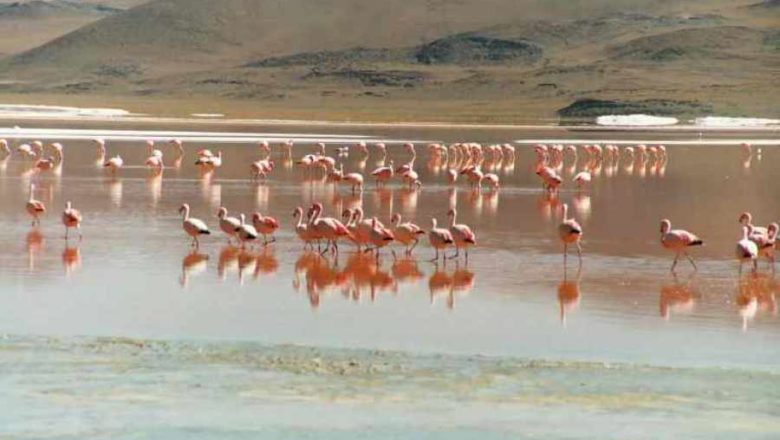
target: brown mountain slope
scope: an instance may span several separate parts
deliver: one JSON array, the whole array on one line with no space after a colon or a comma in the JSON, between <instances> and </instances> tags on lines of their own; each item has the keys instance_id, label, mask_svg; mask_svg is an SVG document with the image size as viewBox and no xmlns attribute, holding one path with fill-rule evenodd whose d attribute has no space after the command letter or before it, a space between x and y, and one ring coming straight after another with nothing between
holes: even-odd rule
<instances>
[{"instance_id":1,"label":"brown mountain slope","mask_svg":"<svg viewBox=\"0 0 780 440\"><path fill-rule=\"evenodd\" d=\"M259 111L307 117L309 111L350 117L387 119L412 118L504 121L524 112L547 118L574 101L584 98L642 102L642 108L665 114L695 115L703 112L776 115L778 90L771 85L778 67L777 32L766 26L766 14L756 14L751 1L691 0L672 2L661 0L347 0L156 0L86 26L27 52L0 61L0 93L130 96L166 100L195 96L226 102L246 101L263 103Z\"/></svg>"}]
</instances>

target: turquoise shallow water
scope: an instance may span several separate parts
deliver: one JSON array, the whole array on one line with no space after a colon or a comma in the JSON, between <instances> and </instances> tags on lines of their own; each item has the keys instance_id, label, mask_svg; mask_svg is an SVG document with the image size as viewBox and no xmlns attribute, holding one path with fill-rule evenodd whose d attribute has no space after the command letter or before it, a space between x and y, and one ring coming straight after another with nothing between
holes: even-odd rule
<instances>
[{"instance_id":1,"label":"turquoise shallow water","mask_svg":"<svg viewBox=\"0 0 780 440\"><path fill-rule=\"evenodd\" d=\"M0 406L6 409L0 415L1 438L101 439L167 438L171 439L250 438L395 438L413 433L421 438L514 438L518 436L548 438L769 438L780 432L778 372L722 368L678 368L618 363L555 361L447 355L415 355L390 351L348 350L292 346L268 346L250 343L192 343L103 338L56 338L8 337L0 344Z\"/></svg>"}]
</instances>

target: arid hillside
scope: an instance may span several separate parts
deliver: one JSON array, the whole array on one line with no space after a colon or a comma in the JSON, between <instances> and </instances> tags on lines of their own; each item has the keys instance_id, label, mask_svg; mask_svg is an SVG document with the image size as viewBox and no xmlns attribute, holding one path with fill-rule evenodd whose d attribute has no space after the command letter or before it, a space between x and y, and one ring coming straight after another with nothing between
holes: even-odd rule
<instances>
[{"instance_id":1,"label":"arid hillside","mask_svg":"<svg viewBox=\"0 0 780 440\"><path fill-rule=\"evenodd\" d=\"M109 97L113 100L210 100L221 108L257 106L257 115L276 115L392 119L509 121L525 118L588 117L618 109L687 116L712 114L778 116L780 96L776 82L780 66L780 8L777 1L661 0L432 0L416 2L401 0L155 0L124 10L128 4L32 1L39 14L3 17L4 3L0 3L0 19L11 23L40 21L73 16L85 22L75 30L31 47L6 48L0 63L0 94L30 102L37 96Z\"/></svg>"}]
</instances>

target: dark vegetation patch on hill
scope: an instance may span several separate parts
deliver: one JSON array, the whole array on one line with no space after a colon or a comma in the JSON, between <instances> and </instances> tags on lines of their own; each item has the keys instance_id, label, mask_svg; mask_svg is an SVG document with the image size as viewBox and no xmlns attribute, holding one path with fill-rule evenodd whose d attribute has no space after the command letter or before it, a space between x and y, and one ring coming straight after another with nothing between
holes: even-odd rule
<instances>
[{"instance_id":1,"label":"dark vegetation patch on hill","mask_svg":"<svg viewBox=\"0 0 780 440\"><path fill-rule=\"evenodd\" d=\"M428 76L422 72L399 70L352 69L346 68L333 71L321 71L318 69L314 69L308 74L304 76L304 79L322 78L332 78L359 81L363 86L370 87L382 86L393 87L412 87L422 84Z\"/></svg>"},{"instance_id":2,"label":"dark vegetation patch on hill","mask_svg":"<svg viewBox=\"0 0 780 440\"><path fill-rule=\"evenodd\" d=\"M568 106L557 111L559 116L574 118L595 117L604 115L627 114L644 114L662 116L674 116L712 113L712 105L701 103L696 101L653 99L634 101L605 100L585 98L577 100Z\"/></svg>"},{"instance_id":3,"label":"dark vegetation patch on hill","mask_svg":"<svg viewBox=\"0 0 780 440\"><path fill-rule=\"evenodd\" d=\"M679 60L694 59L720 59L743 58L759 51L766 36L766 32L741 26L714 26L716 27L695 28L676 30L655 35L639 37L626 43L614 46L610 50L610 54L613 59L630 60L661 63Z\"/></svg>"},{"instance_id":4,"label":"dark vegetation patch on hill","mask_svg":"<svg viewBox=\"0 0 780 440\"><path fill-rule=\"evenodd\" d=\"M70 15L89 14L107 15L117 13L122 11L121 9L105 5L62 0L33 0L23 2L19 1L5 4L0 4L0 19L36 19L47 18L56 16L58 17Z\"/></svg>"},{"instance_id":5,"label":"dark vegetation patch on hill","mask_svg":"<svg viewBox=\"0 0 780 440\"><path fill-rule=\"evenodd\" d=\"M518 41L470 34L460 34L436 40L430 43L419 46L415 51L414 59L418 62L425 64L454 64L463 65L509 63L534 63L541 59L543 51L540 46L532 42L523 40Z\"/></svg>"}]
</instances>

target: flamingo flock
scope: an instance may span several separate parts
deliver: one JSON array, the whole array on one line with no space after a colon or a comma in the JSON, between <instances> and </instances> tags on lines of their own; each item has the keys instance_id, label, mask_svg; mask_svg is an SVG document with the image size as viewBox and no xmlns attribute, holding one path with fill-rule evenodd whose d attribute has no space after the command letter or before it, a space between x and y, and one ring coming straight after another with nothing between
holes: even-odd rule
<instances>
[{"instance_id":1,"label":"flamingo flock","mask_svg":"<svg viewBox=\"0 0 780 440\"><path fill-rule=\"evenodd\" d=\"M440 225L436 217L431 218L427 230L396 212L391 213L386 227L379 215L366 215L360 206L346 209L338 215L329 216L322 202L314 201L311 206L295 208L293 231L306 250L318 250L320 254L338 256L341 245L353 246L357 253L372 253L377 261L383 251L396 243L402 247L404 256L411 257L425 235L434 255L433 261L463 258L468 263L469 251L478 245L475 229L470 225L458 222L458 212L454 204L445 212L447 223ZM569 182L578 193L589 191L591 184L603 173L609 176L622 166L626 175L634 172L664 175L668 159L664 145L634 145L621 148L615 145L539 145L533 147L536 159L532 167L545 193L557 196ZM515 147L507 144L456 143L448 146L440 143L432 143L427 146L428 158L427 166L433 176L444 174L441 185L453 187L462 179L477 195L487 187L489 193L497 193L502 186L496 170L515 165ZM361 164L365 164L372 152L366 143L336 147L331 156L325 143L317 142L312 151L295 160L305 179L317 179L347 186L351 194L360 200L365 190ZM378 157L376 168L368 174L378 191L397 179L410 195L422 190L423 184L415 167L418 154L414 143L404 143L400 152L391 158L388 145L377 142L372 148ZM275 233L283 227L276 218L257 212L230 217L227 207L222 206L216 213L219 228L230 243L244 249L255 244L266 247L276 242ZM765 226L755 226L751 213L745 212L739 218L741 233L735 247L735 254L741 272L745 262L758 271L758 261L763 258L774 268L779 227L775 221ZM63 144L55 142L46 147L41 141L20 144L12 149L7 141L0 139L0 159L15 155L30 162L35 173L46 173L62 167L65 150ZM697 269L691 251L705 242L695 234L683 229L672 229L671 220L663 219L660 228L660 245L675 254L671 269L675 271L680 257L684 257ZM576 248L579 266L583 261L582 240L585 228L570 214L568 203L562 203L557 235L562 245L565 265L570 245ZM206 221L193 217L188 203L182 203L179 210L182 220L181 227L195 249L211 231ZM257 144L261 157L249 164L250 179L266 181L276 169L271 145L264 141ZM223 164L223 152L200 149L194 162L204 176L212 176ZM124 159L118 153L106 160L107 150L105 140L95 139L97 163L111 175L119 174L124 166ZM160 176L165 167L164 154L153 140L147 140L144 165ZM67 238L71 229L75 229L81 240L83 216L69 200L61 216ZM33 227L40 227L46 208L45 203L35 198L35 183L30 183L26 211L31 218ZM169 141L175 159L169 164L179 167L186 152L182 140L174 139ZM357 170L345 171L343 159L351 155L361 157ZM287 163L292 161L293 141L281 144L281 152Z\"/></svg>"}]
</instances>

